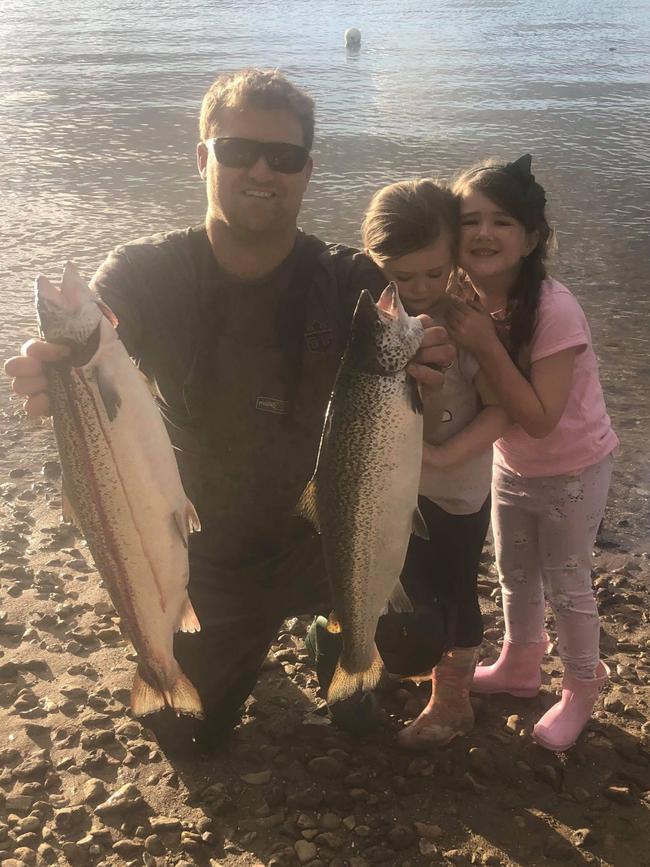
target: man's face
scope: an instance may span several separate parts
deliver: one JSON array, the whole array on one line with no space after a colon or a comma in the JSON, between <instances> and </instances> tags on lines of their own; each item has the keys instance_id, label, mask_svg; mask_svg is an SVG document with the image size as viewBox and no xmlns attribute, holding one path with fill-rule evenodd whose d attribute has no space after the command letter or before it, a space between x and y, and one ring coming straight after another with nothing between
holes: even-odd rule
<instances>
[{"instance_id":1,"label":"man's face","mask_svg":"<svg viewBox=\"0 0 650 867\"><path fill-rule=\"evenodd\" d=\"M206 181L208 205L208 220L223 221L232 229L246 235L276 234L295 227L303 196L311 175L313 163L311 158L300 172L292 174L271 170L263 155L249 168L229 168L218 163L212 148L200 142L197 147L197 160L200 173ZM304 142L302 128L298 119L287 110L269 110L246 107L222 110L218 129L212 133L217 137L238 137L263 142L284 142L302 146Z\"/></svg>"}]
</instances>

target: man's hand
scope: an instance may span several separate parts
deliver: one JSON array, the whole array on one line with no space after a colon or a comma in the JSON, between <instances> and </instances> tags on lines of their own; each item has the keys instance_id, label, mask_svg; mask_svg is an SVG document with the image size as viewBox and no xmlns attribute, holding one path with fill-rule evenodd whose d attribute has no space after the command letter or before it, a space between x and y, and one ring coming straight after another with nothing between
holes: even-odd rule
<instances>
[{"instance_id":1,"label":"man's hand","mask_svg":"<svg viewBox=\"0 0 650 867\"><path fill-rule=\"evenodd\" d=\"M21 355L10 358L5 362L4 368L6 375L12 377L12 388L15 393L25 397L24 407L28 415L34 418L51 415L51 411L49 398L47 392L47 381L43 367L43 362L55 362L61 360L69 355L70 350L62 345L49 343L38 339L30 339L21 348Z\"/></svg>"},{"instance_id":2,"label":"man's hand","mask_svg":"<svg viewBox=\"0 0 650 867\"><path fill-rule=\"evenodd\" d=\"M456 357L456 351L445 328L434 324L432 319L424 313L417 317L422 323L424 327L424 333L420 348L412 361L407 367L407 372L417 380L422 386L435 391L441 390L444 382L444 370L450 367ZM432 369L428 364L435 364L440 369Z\"/></svg>"}]
</instances>

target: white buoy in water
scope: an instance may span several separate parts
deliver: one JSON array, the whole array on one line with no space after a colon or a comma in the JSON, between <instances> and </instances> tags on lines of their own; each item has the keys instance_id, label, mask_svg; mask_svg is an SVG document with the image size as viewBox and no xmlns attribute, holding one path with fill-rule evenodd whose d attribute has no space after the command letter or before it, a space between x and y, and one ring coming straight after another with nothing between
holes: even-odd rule
<instances>
[{"instance_id":1,"label":"white buoy in water","mask_svg":"<svg viewBox=\"0 0 650 867\"><path fill-rule=\"evenodd\" d=\"M359 46L361 41L361 34L359 30L355 27L351 27L346 30L344 35L345 45L348 48L354 48Z\"/></svg>"}]
</instances>

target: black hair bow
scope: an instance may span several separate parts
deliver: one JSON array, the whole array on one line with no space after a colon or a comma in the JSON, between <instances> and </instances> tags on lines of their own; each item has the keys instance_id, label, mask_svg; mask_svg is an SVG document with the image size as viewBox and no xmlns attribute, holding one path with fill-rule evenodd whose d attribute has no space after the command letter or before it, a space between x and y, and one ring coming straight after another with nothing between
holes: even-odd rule
<instances>
[{"instance_id":1,"label":"black hair bow","mask_svg":"<svg viewBox=\"0 0 650 867\"><path fill-rule=\"evenodd\" d=\"M546 196L543 188L535 179L535 177L531 170L532 164L532 158L531 154L525 154L516 160L503 166L503 171L515 178L520 184L523 190L525 199L529 204L542 210L546 204Z\"/></svg>"}]
</instances>

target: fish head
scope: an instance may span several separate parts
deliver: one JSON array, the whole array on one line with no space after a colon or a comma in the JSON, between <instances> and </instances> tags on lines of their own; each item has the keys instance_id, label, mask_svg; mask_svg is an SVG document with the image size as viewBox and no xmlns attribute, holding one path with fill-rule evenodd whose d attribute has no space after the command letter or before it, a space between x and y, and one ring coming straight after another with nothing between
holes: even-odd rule
<instances>
[{"instance_id":1,"label":"fish head","mask_svg":"<svg viewBox=\"0 0 650 867\"><path fill-rule=\"evenodd\" d=\"M35 290L37 315L41 334L49 342L60 343L70 346L73 352L85 347L98 328L103 318L103 313L97 301L73 264L69 262L64 267L63 277L60 289L40 274L36 280Z\"/></svg>"},{"instance_id":2,"label":"fish head","mask_svg":"<svg viewBox=\"0 0 650 867\"><path fill-rule=\"evenodd\" d=\"M356 368L369 373L390 374L403 370L418 350L423 336L423 326L420 320L407 314L400 299L396 284L391 282L385 289L376 304L367 290L363 290L358 300L353 319L348 355L352 363Z\"/></svg>"}]
</instances>

